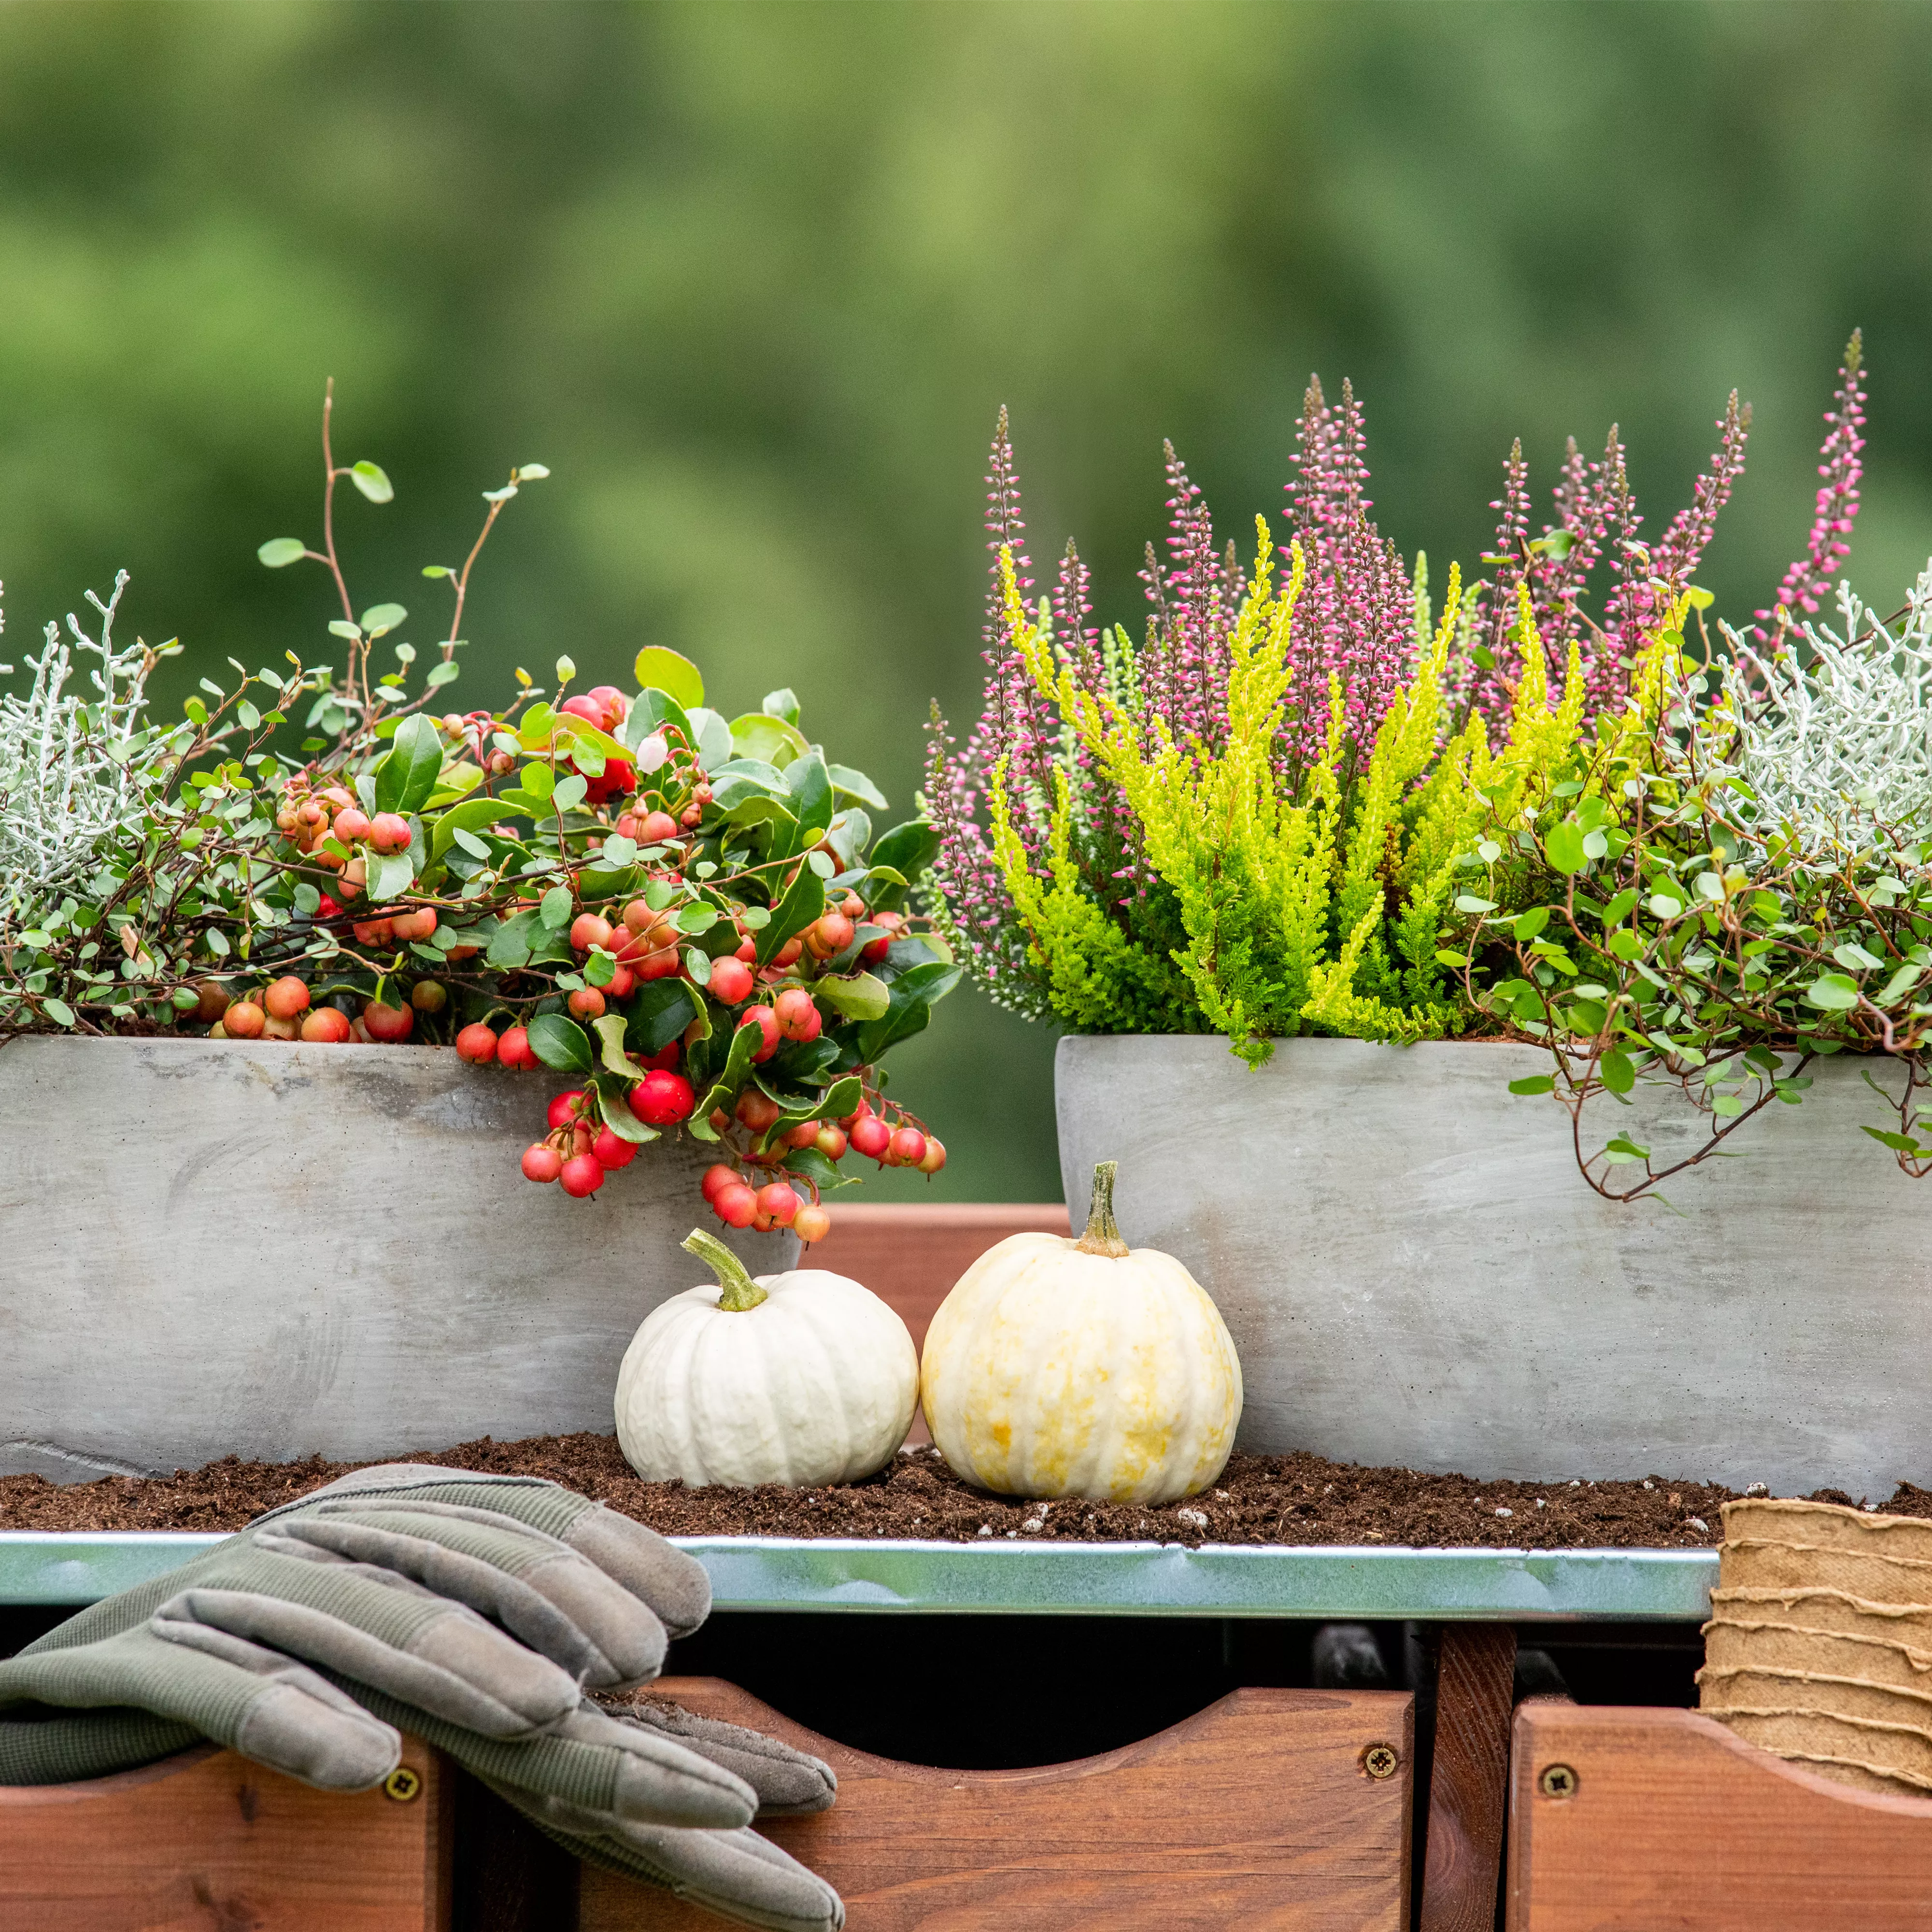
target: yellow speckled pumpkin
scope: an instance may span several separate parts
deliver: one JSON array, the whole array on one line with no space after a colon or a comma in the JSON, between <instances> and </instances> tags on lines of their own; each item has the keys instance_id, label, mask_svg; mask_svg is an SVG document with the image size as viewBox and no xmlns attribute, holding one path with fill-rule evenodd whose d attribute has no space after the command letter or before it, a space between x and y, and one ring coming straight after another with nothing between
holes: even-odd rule
<instances>
[{"instance_id":1,"label":"yellow speckled pumpkin","mask_svg":"<svg viewBox=\"0 0 1932 1932\"><path fill-rule=\"evenodd\" d=\"M1211 1484L1226 1464L1241 1412L1244 1391L1238 1353L1214 1303L1177 1259L1154 1250L1130 1250L1120 1236L1112 1210L1113 1162L1096 1168L1090 1224L1078 1240L1035 1232L1010 1236L972 1264L934 1316L921 1364L922 1402L932 1437L956 1474L999 1493L1159 1504L1192 1494Z\"/></svg>"}]
</instances>

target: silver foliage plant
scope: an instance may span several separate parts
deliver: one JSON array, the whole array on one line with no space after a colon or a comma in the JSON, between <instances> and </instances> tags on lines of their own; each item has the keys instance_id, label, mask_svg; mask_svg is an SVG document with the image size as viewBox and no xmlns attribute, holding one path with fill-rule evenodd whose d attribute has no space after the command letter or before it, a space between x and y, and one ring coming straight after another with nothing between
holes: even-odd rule
<instances>
[{"instance_id":1,"label":"silver foliage plant","mask_svg":"<svg viewBox=\"0 0 1932 1932\"><path fill-rule=\"evenodd\" d=\"M1927 562L1900 613L1883 620L1843 580L1838 589L1842 630L1807 622L1802 632L1810 650L1806 663L1790 650L1762 657L1735 628L1724 626L1735 656L1722 668L1723 705L1711 722L1735 734L1722 759L1756 798L1762 823L1781 826L1802 853L1828 868L1870 850L1887 826L1919 837L1932 831L1932 560Z\"/></svg>"},{"instance_id":2,"label":"silver foliage plant","mask_svg":"<svg viewBox=\"0 0 1932 1932\"><path fill-rule=\"evenodd\" d=\"M0 874L8 914L23 916L91 873L107 843L118 836L140 841L150 806L165 790L170 762L166 736L146 726L146 682L157 663L179 646L116 646L113 623L129 576L122 571L106 602L86 593L99 620L97 638L70 612L66 634L50 621L40 655L25 658L34 678L25 693L0 693ZM80 661L94 660L81 688L74 688Z\"/></svg>"}]
</instances>

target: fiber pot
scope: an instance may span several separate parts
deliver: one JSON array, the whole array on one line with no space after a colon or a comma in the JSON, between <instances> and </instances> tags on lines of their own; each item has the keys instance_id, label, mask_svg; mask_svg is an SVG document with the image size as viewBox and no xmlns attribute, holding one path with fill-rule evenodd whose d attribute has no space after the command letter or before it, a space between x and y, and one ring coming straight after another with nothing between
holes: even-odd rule
<instances>
[{"instance_id":1,"label":"fiber pot","mask_svg":"<svg viewBox=\"0 0 1932 1932\"><path fill-rule=\"evenodd\" d=\"M1899 1478L1932 1486L1932 1246L1925 1238L1932 1196L1858 1128L1887 1121L1857 1062L1822 1060L1802 1106L1772 1106L1737 1132L1738 1158L1710 1161L1665 1184L1670 1205L1605 1202L1576 1174L1568 1114L1550 1098L1510 1096L1508 1082L1548 1068L1540 1049L1496 1042L1431 1042L1402 1048L1316 1038L1281 1042L1268 1064L1252 1072L1215 1036L1064 1037L1058 1047L1057 1097L1063 1184L1078 1223L1096 1160L1118 1160L1117 1212L1126 1239L1179 1256L1216 1300L1240 1352L1246 1397L1238 1448L1537 1481L1660 1475L1883 1499ZM1652 1147L1660 1165L1697 1145L1701 1120L1678 1096L1639 1089L1634 1107L1594 1104L1583 1124L1588 1150L1621 1129ZM1882 1060L1864 1064L1894 1090L1900 1076Z\"/></svg>"},{"instance_id":2,"label":"fiber pot","mask_svg":"<svg viewBox=\"0 0 1932 1932\"><path fill-rule=\"evenodd\" d=\"M368 1459L472 1439L612 1428L614 1383L625 1347L649 1310L704 1274L677 1243L708 1216L698 1189L708 1152L692 1142L653 1144L586 1202L524 1181L518 1167L560 1078L465 1066L452 1050L425 1048L32 1036L0 1047L0 1474L38 1472L57 1481L195 1467L215 1457ZM791 1266L794 1238L735 1234L728 1238L754 1273Z\"/></svg>"}]
</instances>

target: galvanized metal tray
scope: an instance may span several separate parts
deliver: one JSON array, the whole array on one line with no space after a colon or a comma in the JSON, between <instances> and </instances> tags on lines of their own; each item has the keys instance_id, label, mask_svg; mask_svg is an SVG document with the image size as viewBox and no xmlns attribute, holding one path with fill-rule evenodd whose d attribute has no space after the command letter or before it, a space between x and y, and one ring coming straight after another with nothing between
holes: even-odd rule
<instances>
[{"instance_id":1,"label":"galvanized metal tray","mask_svg":"<svg viewBox=\"0 0 1932 1932\"><path fill-rule=\"evenodd\" d=\"M770 1538L676 1538L707 1567L718 1610L1453 1620L1702 1622L1718 1568L1715 1550L1622 1549L1534 1552L1468 1549L1021 1542L956 1543ZM182 1563L222 1540L214 1535L143 1532L45 1534L0 1531L0 1604L80 1605L113 1594Z\"/></svg>"}]
</instances>

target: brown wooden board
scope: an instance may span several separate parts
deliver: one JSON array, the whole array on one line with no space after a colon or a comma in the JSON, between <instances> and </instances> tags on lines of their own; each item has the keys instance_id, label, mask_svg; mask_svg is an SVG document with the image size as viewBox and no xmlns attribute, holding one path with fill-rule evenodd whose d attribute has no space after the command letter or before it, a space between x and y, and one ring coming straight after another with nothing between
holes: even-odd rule
<instances>
[{"instance_id":1,"label":"brown wooden board","mask_svg":"<svg viewBox=\"0 0 1932 1932\"><path fill-rule=\"evenodd\" d=\"M690 1708L766 1731L826 1759L841 1780L835 1808L812 1818L769 1820L759 1828L831 1882L845 1898L849 1932L1406 1932L1413 1704L1408 1694L1242 1689L1154 1738L1087 1760L1027 1769L963 1772L910 1765L853 1750L802 1728L721 1679L669 1678L652 1687ZM649 1888L588 1868L583 1872L579 1932L718 1932L717 1918ZM1394 1750L1388 1776L1372 1777L1364 1760L1378 1745Z\"/></svg>"},{"instance_id":2,"label":"brown wooden board","mask_svg":"<svg viewBox=\"0 0 1932 1932\"><path fill-rule=\"evenodd\" d=\"M1714 1720L1682 1709L1574 1706L1542 1701L1524 1703L1516 1717L1510 1769L1508 1932L1932 1932L1932 1802L1866 1792L1835 1783L1742 1742Z\"/></svg>"},{"instance_id":3,"label":"brown wooden board","mask_svg":"<svg viewBox=\"0 0 1932 1932\"><path fill-rule=\"evenodd\" d=\"M136 1771L77 1784L0 1789L0 1932L445 1932L448 1923L450 1828L448 1774L431 1750L406 1738L401 1774L386 1789L355 1794L321 1792L208 1745Z\"/></svg>"},{"instance_id":4,"label":"brown wooden board","mask_svg":"<svg viewBox=\"0 0 1932 1932\"><path fill-rule=\"evenodd\" d=\"M1444 1626L1439 1642L1436 1708L1420 1932L1492 1932L1502 1855L1515 1655L1514 1634L1507 1625L1474 1623Z\"/></svg>"}]
</instances>

